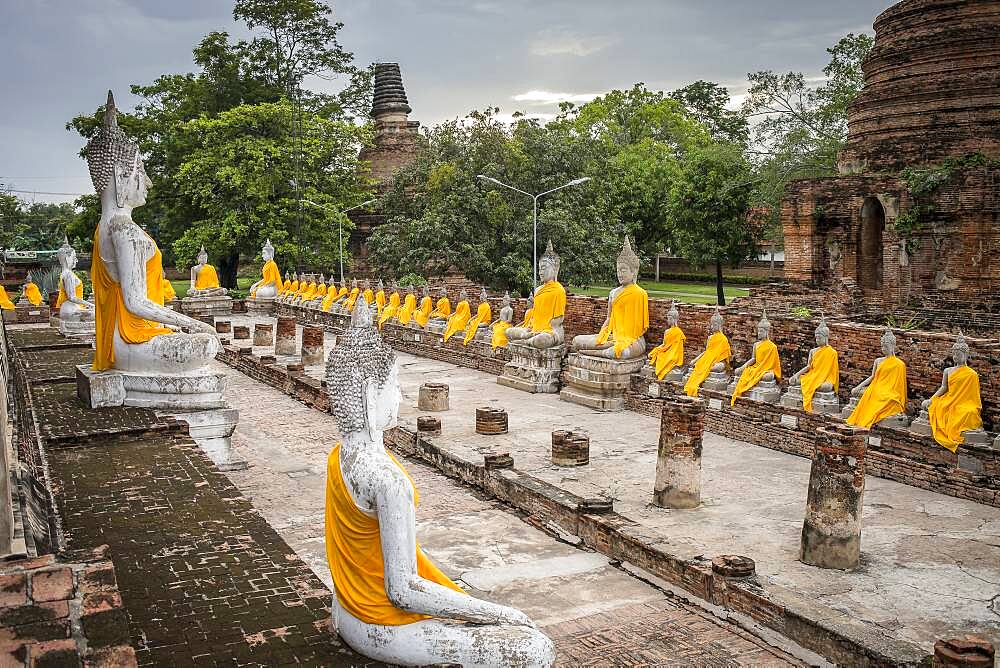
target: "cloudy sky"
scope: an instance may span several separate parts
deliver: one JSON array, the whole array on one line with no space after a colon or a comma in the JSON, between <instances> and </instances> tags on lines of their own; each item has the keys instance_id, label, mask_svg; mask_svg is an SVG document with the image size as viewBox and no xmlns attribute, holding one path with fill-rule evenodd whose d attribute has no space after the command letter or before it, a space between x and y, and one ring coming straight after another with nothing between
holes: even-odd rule
<instances>
[{"instance_id":1,"label":"cloudy sky","mask_svg":"<svg viewBox=\"0 0 1000 668\"><path fill-rule=\"evenodd\" d=\"M547 119L561 99L582 101L602 92L641 81L654 88L669 90L701 78L728 85L735 97L745 90L746 73L760 69L795 70L816 76L826 62L825 50L847 32L872 32L872 20L894 0L474 0L340 0L333 3L337 18L345 24L340 40L362 62L399 61L415 119L429 125L492 104L507 114L519 110ZM63 128L69 118L102 105L108 87L114 89L119 106L130 110L138 101L127 92L130 84L151 82L158 74L192 71L191 48L212 29L240 33L231 16L232 0L0 0L0 89L4 93L0 111L0 182L18 190L73 193L92 191L84 163L77 156L82 140ZM66 200L72 195L27 195L27 199Z\"/></svg>"}]
</instances>

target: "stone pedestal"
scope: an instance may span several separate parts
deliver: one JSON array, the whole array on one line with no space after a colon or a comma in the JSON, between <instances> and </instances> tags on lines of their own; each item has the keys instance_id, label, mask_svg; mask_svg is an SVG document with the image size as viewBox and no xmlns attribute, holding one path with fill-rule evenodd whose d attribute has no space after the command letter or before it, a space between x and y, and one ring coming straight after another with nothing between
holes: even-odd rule
<instances>
[{"instance_id":1,"label":"stone pedestal","mask_svg":"<svg viewBox=\"0 0 1000 668\"><path fill-rule=\"evenodd\" d=\"M620 411L624 409L624 394L629 385L631 375L640 371L646 361L644 356L630 360L608 359L588 356L580 353L571 353L567 359L566 371L563 376L564 386L560 393L560 399L604 411Z\"/></svg>"},{"instance_id":2,"label":"stone pedestal","mask_svg":"<svg viewBox=\"0 0 1000 668\"><path fill-rule=\"evenodd\" d=\"M508 415L504 409L489 407L481 407L476 409L476 433L483 435L499 435L508 433Z\"/></svg>"},{"instance_id":3,"label":"stone pedestal","mask_svg":"<svg viewBox=\"0 0 1000 668\"><path fill-rule=\"evenodd\" d=\"M571 467L589 464L589 450L590 442L589 437L585 433L562 430L552 431L551 440L551 460L554 465Z\"/></svg>"},{"instance_id":4,"label":"stone pedestal","mask_svg":"<svg viewBox=\"0 0 1000 668\"><path fill-rule=\"evenodd\" d=\"M934 646L934 653L932 663L932 668L992 668L995 664L995 650L992 644L984 637L973 635L967 635L961 638L954 638L937 641Z\"/></svg>"},{"instance_id":5,"label":"stone pedestal","mask_svg":"<svg viewBox=\"0 0 1000 668\"><path fill-rule=\"evenodd\" d=\"M442 433L441 420L435 416L419 416L417 419L417 430L419 434L424 435L438 436Z\"/></svg>"},{"instance_id":6,"label":"stone pedestal","mask_svg":"<svg viewBox=\"0 0 1000 668\"><path fill-rule=\"evenodd\" d=\"M832 391L824 391L818 390L814 392L812 404L813 412L819 414L837 415L841 414L841 407L836 392ZM781 396L780 405L791 408L803 409L803 396L800 385L790 385L785 393Z\"/></svg>"},{"instance_id":7,"label":"stone pedestal","mask_svg":"<svg viewBox=\"0 0 1000 668\"><path fill-rule=\"evenodd\" d=\"M89 365L77 365L77 395L87 406L94 408L125 405L146 408L173 410L211 409L225 407L223 394L226 384L225 375L200 370L188 375L172 374L139 374L114 370L96 373Z\"/></svg>"},{"instance_id":8,"label":"stone pedestal","mask_svg":"<svg viewBox=\"0 0 1000 668\"><path fill-rule=\"evenodd\" d=\"M432 337L442 337L446 328L447 320L430 320L425 329Z\"/></svg>"},{"instance_id":9,"label":"stone pedestal","mask_svg":"<svg viewBox=\"0 0 1000 668\"><path fill-rule=\"evenodd\" d=\"M94 339L96 334L95 329L96 322L92 319L86 320L69 320L58 318L58 328L61 335L68 337L86 339Z\"/></svg>"},{"instance_id":10,"label":"stone pedestal","mask_svg":"<svg viewBox=\"0 0 1000 668\"><path fill-rule=\"evenodd\" d=\"M221 334L231 334L233 330L231 321L227 320L216 320L214 324L215 325L216 333Z\"/></svg>"},{"instance_id":11,"label":"stone pedestal","mask_svg":"<svg viewBox=\"0 0 1000 668\"><path fill-rule=\"evenodd\" d=\"M423 411L440 412L449 410L449 385L441 383L425 383L420 386L418 393L418 408Z\"/></svg>"},{"instance_id":12,"label":"stone pedestal","mask_svg":"<svg viewBox=\"0 0 1000 668\"><path fill-rule=\"evenodd\" d=\"M274 314L275 302L275 298L255 298L247 297L244 302L246 306L247 314L256 317L269 317Z\"/></svg>"},{"instance_id":13,"label":"stone pedestal","mask_svg":"<svg viewBox=\"0 0 1000 668\"><path fill-rule=\"evenodd\" d=\"M731 375L724 369L720 371L712 370L700 387L709 390L724 392L727 390L731 381Z\"/></svg>"},{"instance_id":14,"label":"stone pedestal","mask_svg":"<svg viewBox=\"0 0 1000 668\"><path fill-rule=\"evenodd\" d=\"M19 301L15 306L15 311L16 323L21 324L50 323L50 309L48 305L44 304L38 306L34 306L26 302L23 304Z\"/></svg>"},{"instance_id":15,"label":"stone pedestal","mask_svg":"<svg viewBox=\"0 0 1000 668\"><path fill-rule=\"evenodd\" d=\"M325 360L324 337L324 329L321 327L308 325L303 327L301 343L301 356L302 364L306 366L323 365Z\"/></svg>"},{"instance_id":16,"label":"stone pedestal","mask_svg":"<svg viewBox=\"0 0 1000 668\"><path fill-rule=\"evenodd\" d=\"M188 424L190 435L204 452L208 455L220 470L225 471L245 470L249 463L232 446L231 438L238 423L239 413L237 409L223 408L214 410L161 412L160 415L168 415Z\"/></svg>"},{"instance_id":17,"label":"stone pedestal","mask_svg":"<svg viewBox=\"0 0 1000 668\"><path fill-rule=\"evenodd\" d=\"M776 379L772 378L768 380L763 379L756 385L742 395L741 398L745 398L754 401L766 403L777 404L781 397L781 391ZM727 387L726 393L731 396L735 390L738 380L734 378Z\"/></svg>"},{"instance_id":18,"label":"stone pedestal","mask_svg":"<svg viewBox=\"0 0 1000 668\"><path fill-rule=\"evenodd\" d=\"M250 340L250 330L249 326L236 325L232 329L233 340Z\"/></svg>"},{"instance_id":19,"label":"stone pedestal","mask_svg":"<svg viewBox=\"0 0 1000 668\"><path fill-rule=\"evenodd\" d=\"M276 355L281 355L292 356L296 354L296 321L294 317L278 316L276 326L276 333L274 349Z\"/></svg>"},{"instance_id":20,"label":"stone pedestal","mask_svg":"<svg viewBox=\"0 0 1000 668\"><path fill-rule=\"evenodd\" d=\"M700 501L702 443L706 405L704 400L681 395L665 399L663 403L653 498L653 503L663 508L685 509L699 507Z\"/></svg>"},{"instance_id":21,"label":"stone pedestal","mask_svg":"<svg viewBox=\"0 0 1000 668\"><path fill-rule=\"evenodd\" d=\"M839 569L853 569L859 564L866 451L867 447L867 430L846 425L835 424L817 429L816 445L812 461L807 498L806 511L800 545L800 560L804 563L822 568Z\"/></svg>"},{"instance_id":22,"label":"stone pedestal","mask_svg":"<svg viewBox=\"0 0 1000 668\"><path fill-rule=\"evenodd\" d=\"M232 314L232 298L228 296L198 297L192 297L188 296L180 300L180 308L181 312L196 318L207 316L227 316Z\"/></svg>"},{"instance_id":23,"label":"stone pedestal","mask_svg":"<svg viewBox=\"0 0 1000 668\"><path fill-rule=\"evenodd\" d=\"M538 349L524 343L511 341L507 347L512 360L505 365L502 374L496 379L499 384L532 393L558 393L560 389L560 377L562 366L562 361L566 351L566 346L562 345L546 349Z\"/></svg>"},{"instance_id":24,"label":"stone pedestal","mask_svg":"<svg viewBox=\"0 0 1000 668\"><path fill-rule=\"evenodd\" d=\"M273 347L274 341L273 324L269 323L258 323L254 325L253 338L253 346L264 347Z\"/></svg>"}]
</instances>

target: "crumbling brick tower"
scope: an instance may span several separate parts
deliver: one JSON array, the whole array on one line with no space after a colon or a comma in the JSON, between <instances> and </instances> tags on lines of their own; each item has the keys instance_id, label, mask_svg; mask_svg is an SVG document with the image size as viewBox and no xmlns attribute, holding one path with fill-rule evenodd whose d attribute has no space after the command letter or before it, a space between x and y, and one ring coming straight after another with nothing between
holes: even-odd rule
<instances>
[{"instance_id":1,"label":"crumbling brick tower","mask_svg":"<svg viewBox=\"0 0 1000 668\"><path fill-rule=\"evenodd\" d=\"M373 104L370 114L373 120L375 132L373 145L362 148L359 157L368 171L367 175L376 181L378 190L382 191L387 185L394 171L413 162L421 140L419 132L420 122L407 119L411 111L401 77L398 63L376 63L374 76ZM348 215L355 225L349 241L349 248L353 256L352 275L367 275L367 241L374 227L384 222L384 216L367 211L359 210Z\"/></svg>"},{"instance_id":2,"label":"crumbling brick tower","mask_svg":"<svg viewBox=\"0 0 1000 668\"><path fill-rule=\"evenodd\" d=\"M876 43L864 65L865 87L848 109L849 138L839 157L838 176L793 182L789 187L781 211L786 253L785 278L825 290L841 290L855 313L923 309L931 320L955 321L946 313L1000 312L1000 136L1000 0L903 0L875 19ZM914 187L914 179L903 172L942 166L943 180L936 188Z\"/></svg>"}]
</instances>

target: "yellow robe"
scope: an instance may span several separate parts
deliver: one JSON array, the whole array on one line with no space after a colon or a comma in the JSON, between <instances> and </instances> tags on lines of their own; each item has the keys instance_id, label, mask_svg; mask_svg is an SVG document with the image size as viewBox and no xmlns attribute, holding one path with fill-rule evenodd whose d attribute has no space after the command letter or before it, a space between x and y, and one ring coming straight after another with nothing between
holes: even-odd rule
<instances>
[{"instance_id":1,"label":"yellow robe","mask_svg":"<svg viewBox=\"0 0 1000 668\"><path fill-rule=\"evenodd\" d=\"M430 315L430 319L449 319L452 313L450 301L447 297L442 297L437 300L434 311Z\"/></svg>"},{"instance_id":2,"label":"yellow robe","mask_svg":"<svg viewBox=\"0 0 1000 668\"><path fill-rule=\"evenodd\" d=\"M479 325L488 323L492 319L491 308L488 302L482 302L477 309L477 315L468 323L464 339L462 344L467 346L474 338L478 330Z\"/></svg>"},{"instance_id":3,"label":"yellow robe","mask_svg":"<svg viewBox=\"0 0 1000 668\"><path fill-rule=\"evenodd\" d=\"M374 294L372 289L368 288L363 291L362 295L366 302L369 306L373 304L374 298Z\"/></svg>"},{"instance_id":4,"label":"yellow robe","mask_svg":"<svg viewBox=\"0 0 1000 668\"><path fill-rule=\"evenodd\" d=\"M648 305L648 296L645 290L633 283L623 288L612 304L608 324L603 327L598 335L597 344L612 342L614 346L615 357L621 357L622 352L644 335L649 326ZM540 305L536 295L532 324L533 332L536 323L540 318Z\"/></svg>"},{"instance_id":5,"label":"yellow robe","mask_svg":"<svg viewBox=\"0 0 1000 668\"><path fill-rule=\"evenodd\" d=\"M323 311L328 312L334 303L338 302L346 296L348 292L346 287L342 287L338 290L333 289L329 290L326 297L323 301L321 306Z\"/></svg>"},{"instance_id":6,"label":"yellow robe","mask_svg":"<svg viewBox=\"0 0 1000 668\"><path fill-rule=\"evenodd\" d=\"M508 345L508 339L506 335L506 330L511 327L510 323L501 320L493 325L492 333L491 346L493 349L504 348Z\"/></svg>"},{"instance_id":7,"label":"yellow robe","mask_svg":"<svg viewBox=\"0 0 1000 668\"><path fill-rule=\"evenodd\" d=\"M827 345L814 351L809 371L800 376L800 384L803 397L803 408L807 411L813 411L812 403L815 392L823 383L832 383L835 392L839 391L839 362L838 353L831 346Z\"/></svg>"},{"instance_id":8,"label":"yellow robe","mask_svg":"<svg viewBox=\"0 0 1000 668\"><path fill-rule=\"evenodd\" d=\"M399 309L397 319L400 324L404 325L408 325L413 318L414 312L416 308L416 297L412 294L408 294L405 298L402 307Z\"/></svg>"},{"instance_id":9,"label":"yellow robe","mask_svg":"<svg viewBox=\"0 0 1000 668\"><path fill-rule=\"evenodd\" d=\"M468 300L462 300L458 305L455 311L448 319L443 336L443 341L446 342L455 334L464 331L471 317L471 308Z\"/></svg>"},{"instance_id":10,"label":"yellow robe","mask_svg":"<svg viewBox=\"0 0 1000 668\"><path fill-rule=\"evenodd\" d=\"M944 395L932 397L928 412L933 435L938 444L953 452L966 440L962 432L982 428L983 424L981 416L982 404L978 374L968 366L960 366L948 376L948 390Z\"/></svg>"},{"instance_id":11,"label":"yellow robe","mask_svg":"<svg viewBox=\"0 0 1000 668\"><path fill-rule=\"evenodd\" d=\"M345 308L347 309L347 313L352 313L359 294L360 292L359 288L352 288L349 294L345 303Z\"/></svg>"},{"instance_id":12,"label":"yellow robe","mask_svg":"<svg viewBox=\"0 0 1000 668\"><path fill-rule=\"evenodd\" d=\"M532 333L552 332L551 319L565 317L566 299L566 293L564 287L557 281L549 281L534 294L534 306L532 313L531 329ZM646 327L648 327L648 311Z\"/></svg>"},{"instance_id":13,"label":"yellow robe","mask_svg":"<svg viewBox=\"0 0 1000 668\"><path fill-rule=\"evenodd\" d=\"M95 348L93 370L103 371L113 367L115 361L113 340L116 327L122 340L129 344L145 343L157 336L171 333L170 329L132 314L125 306L120 284L109 274L100 253L99 226L94 237L91 273L94 288L95 302ZM161 253L150 236L155 252L146 264L146 282L147 298L158 304L164 304L162 260Z\"/></svg>"},{"instance_id":14,"label":"yellow robe","mask_svg":"<svg viewBox=\"0 0 1000 668\"><path fill-rule=\"evenodd\" d=\"M326 283L318 283L317 289L312 298L314 300L323 299L324 301L327 294L328 287Z\"/></svg>"},{"instance_id":15,"label":"yellow robe","mask_svg":"<svg viewBox=\"0 0 1000 668\"><path fill-rule=\"evenodd\" d=\"M377 309L377 313L378 317L381 317L382 310L383 310L386 304L386 295L384 290L380 290L374 295L375 302Z\"/></svg>"},{"instance_id":16,"label":"yellow robe","mask_svg":"<svg viewBox=\"0 0 1000 668\"><path fill-rule=\"evenodd\" d=\"M782 378L779 354L776 345L768 338L756 344L755 357L755 363L743 369L731 398L731 405L735 404L737 398L758 384L767 371L773 373L778 381Z\"/></svg>"},{"instance_id":17,"label":"yellow robe","mask_svg":"<svg viewBox=\"0 0 1000 668\"><path fill-rule=\"evenodd\" d=\"M906 370L905 363L895 356L885 358L879 365L870 384L866 388L853 412L845 421L849 424L869 429L876 423L891 416L904 412L907 393Z\"/></svg>"},{"instance_id":18,"label":"yellow robe","mask_svg":"<svg viewBox=\"0 0 1000 668\"><path fill-rule=\"evenodd\" d=\"M295 280L297 281L293 281L286 292L286 296L290 296L296 294L299 290L299 285L300 287L299 281Z\"/></svg>"},{"instance_id":19,"label":"yellow robe","mask_svg":"<svg viewBox=\"0 0 1000 668\"><path fill-rule=\"evenodd\" d=\"M220 283L217 274L216 270L211 264L205 264L196 276L195 289L200 290L220 287ZM280 282L277 284L280 286Z\"/></svg>"},{"instance_id":20,"label":"yellow robe","mask_svg":"<svg viewBox=\"0 0 1000 668\"><path fill-rule=\"evenodd\" d=\"M175 300L177 296L171 282L164 277L162 277L161 282L160 301L158 302L162 305L169 301Z\"/></svg>"},{"instance_id":21,"label":"yellow robe","mask_svg":"<svg viewBox=\"0 0 1000 668\"><path fill-rule=\"evenodd\" d=\"M697 397L700 387L711 371L712 366L724 361L728 364L731 357L731 348L727 337L721 332L715 332L708 339L705 351L697 362L684 387L684 391L688 396Z\"/></svg>"},{"instance_id":22,"label":"yellow robe","mask_svg":"<svg viewBox=\"0 0 1000 668\"><path fill-rule=\"evenodd\" d=\"M308 301L312 299L314 295L318 288L315 282L310 282L305 288L299 295L299 301Z\"/></svg>"},{"instance_id":23,"label":"yellow robe","mask_svg":"<svg viewBox=\"0 0 1000 668\"><path fill-rule=\"evenodd\" d=\"M59 292L56 305L56 308L60 308L62 304L69 300L69 298L65 291L61 278L59 281ZM75 291L77 299L83 299L83 286L82 282L77 284Z\"/></svg>"},{"instance_id":24,"label":"yellow robe","mask_svg":"<svg viewBox=\"0 0 1000 668\"><path fill-rule=\"evenodd\" d=\"M279 295L286 293L289 289L291 285L291 279L286 279L278 291Z\"/></svg>"},{"instance_id":25,"label":"yellow robe","mask_svg":"<svg viewBox=\"0 0 1000 668\"><path fill-rule=\"evenodd\" d=\"M431 298L427 296L422 298L419 309L414 313L413 320L421 327L425 327L429 321L433 306Z\"/></svg>"},{"instance_id":26,"label":"yellow robe","mask_svg":"<svg viewBox=\"0 0 1000 668\"><path fill-rule=\"evenodd\" d=\"M390 626L399 626L429 619L427 615L406 612L394 606L386 594L379 518L367 515L358 508L345 484L340 467L340 444L333 448L328 458L325 517L325 540L327 557L338 601L350 615L367 624ZM464 593L425 556L419 545L415 543L416 569L420 577L455 591ZM389 456L406 476L413 490L414 506L419 505L419 495L409 475L399 462L390 453Z\"/></svg>"},{"instance_id":27,"label":"yellow robe","mask_svg":"<svg viewBox=\"0 0 1000 668\"><path fill-rule=\"evenodd\" d=\"M380 331L385 323L395 316L396 316L400 306L400 296L398 292L394 292L389 298L389 302L383 310L379 318L378 324Z\"/></svg>"},{"instance_id":28,"label":"yellow robe","mask_svg":"<svg viewBox=\"0 0 1000 668\"><path fill-rule=\"evenodd\" d=\"M262 274L263 282L260 287L264 287L269 283L273 283L276 289L283 284L280 271L277 265L273 260L268 260L262 268ZM256 289L251 292L250 297L255 299L257 290Z\"/></svg>"},{"instance_id":29,"label":"yellow robe","mask_svg":"<svg viewBox=\"0 0 1000 668\"><path fill-rule=\"evenodd\" d=\"M525 312L523 321L517 326L520 328L531 328L534 310L532 307Z\"/></svg>"},{"instance_id":30,"label":"yellow robe","mask_svg":"<svg viewBox=\"0 0 1000 668\"><path fill-rule=\"evenodd\" d=\"M11 301L8 294L5 289L1 284L0 287L0 307L4 310L15 310L15 305Z\"/></svg>"},{"instance_id":31,"label":"yellow robe","mask_svg":"<svg viewBox=\"0 0 1000 668\"><path fill-rule=\"evenodd\" d=\"M42 296L38 287L35 283L30 282L25 285L24 292L25 295L30 304L34 306L40 306L42 303Z\"/></svg>"},{"instance_id":32,"label":"yellow robe","mask_svg":"<svg viewBox=\"0 0 1000 668\"><path fill-rule=\"evenodd\" d=\"M683 365L684 357L684 344L686 337L681 329L675 325L665 331L662 344L649 352L649 363L654 367L657 379L661 380L676 367Z\"/></svg>"}]
</instances>

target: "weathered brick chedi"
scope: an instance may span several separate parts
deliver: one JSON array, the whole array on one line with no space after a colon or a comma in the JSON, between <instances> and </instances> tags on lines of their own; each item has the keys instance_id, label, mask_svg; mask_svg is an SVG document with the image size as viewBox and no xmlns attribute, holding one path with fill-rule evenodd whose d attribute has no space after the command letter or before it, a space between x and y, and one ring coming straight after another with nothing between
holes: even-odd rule
<instances>
[{"instance_id":1,"label":"weathered brick chedi","mask_svg":"<svg viewBox=\"0 0 1000 668\"><path fill-rule=\"evenodd\" d=\"M839 176L792 182L781 210L786 256L786 279L840 294L841 304L876 314L883 310L914 309L939 322L960 325L965 313L1000 311L1000 162L1000 4L992 0L904 0L885 11L875 20L876 44L864 65L865 87L848 111L849 139L839 158ZM929 168L939 168L930 180L925 177Z\"/></svg>"}]
</instances>

